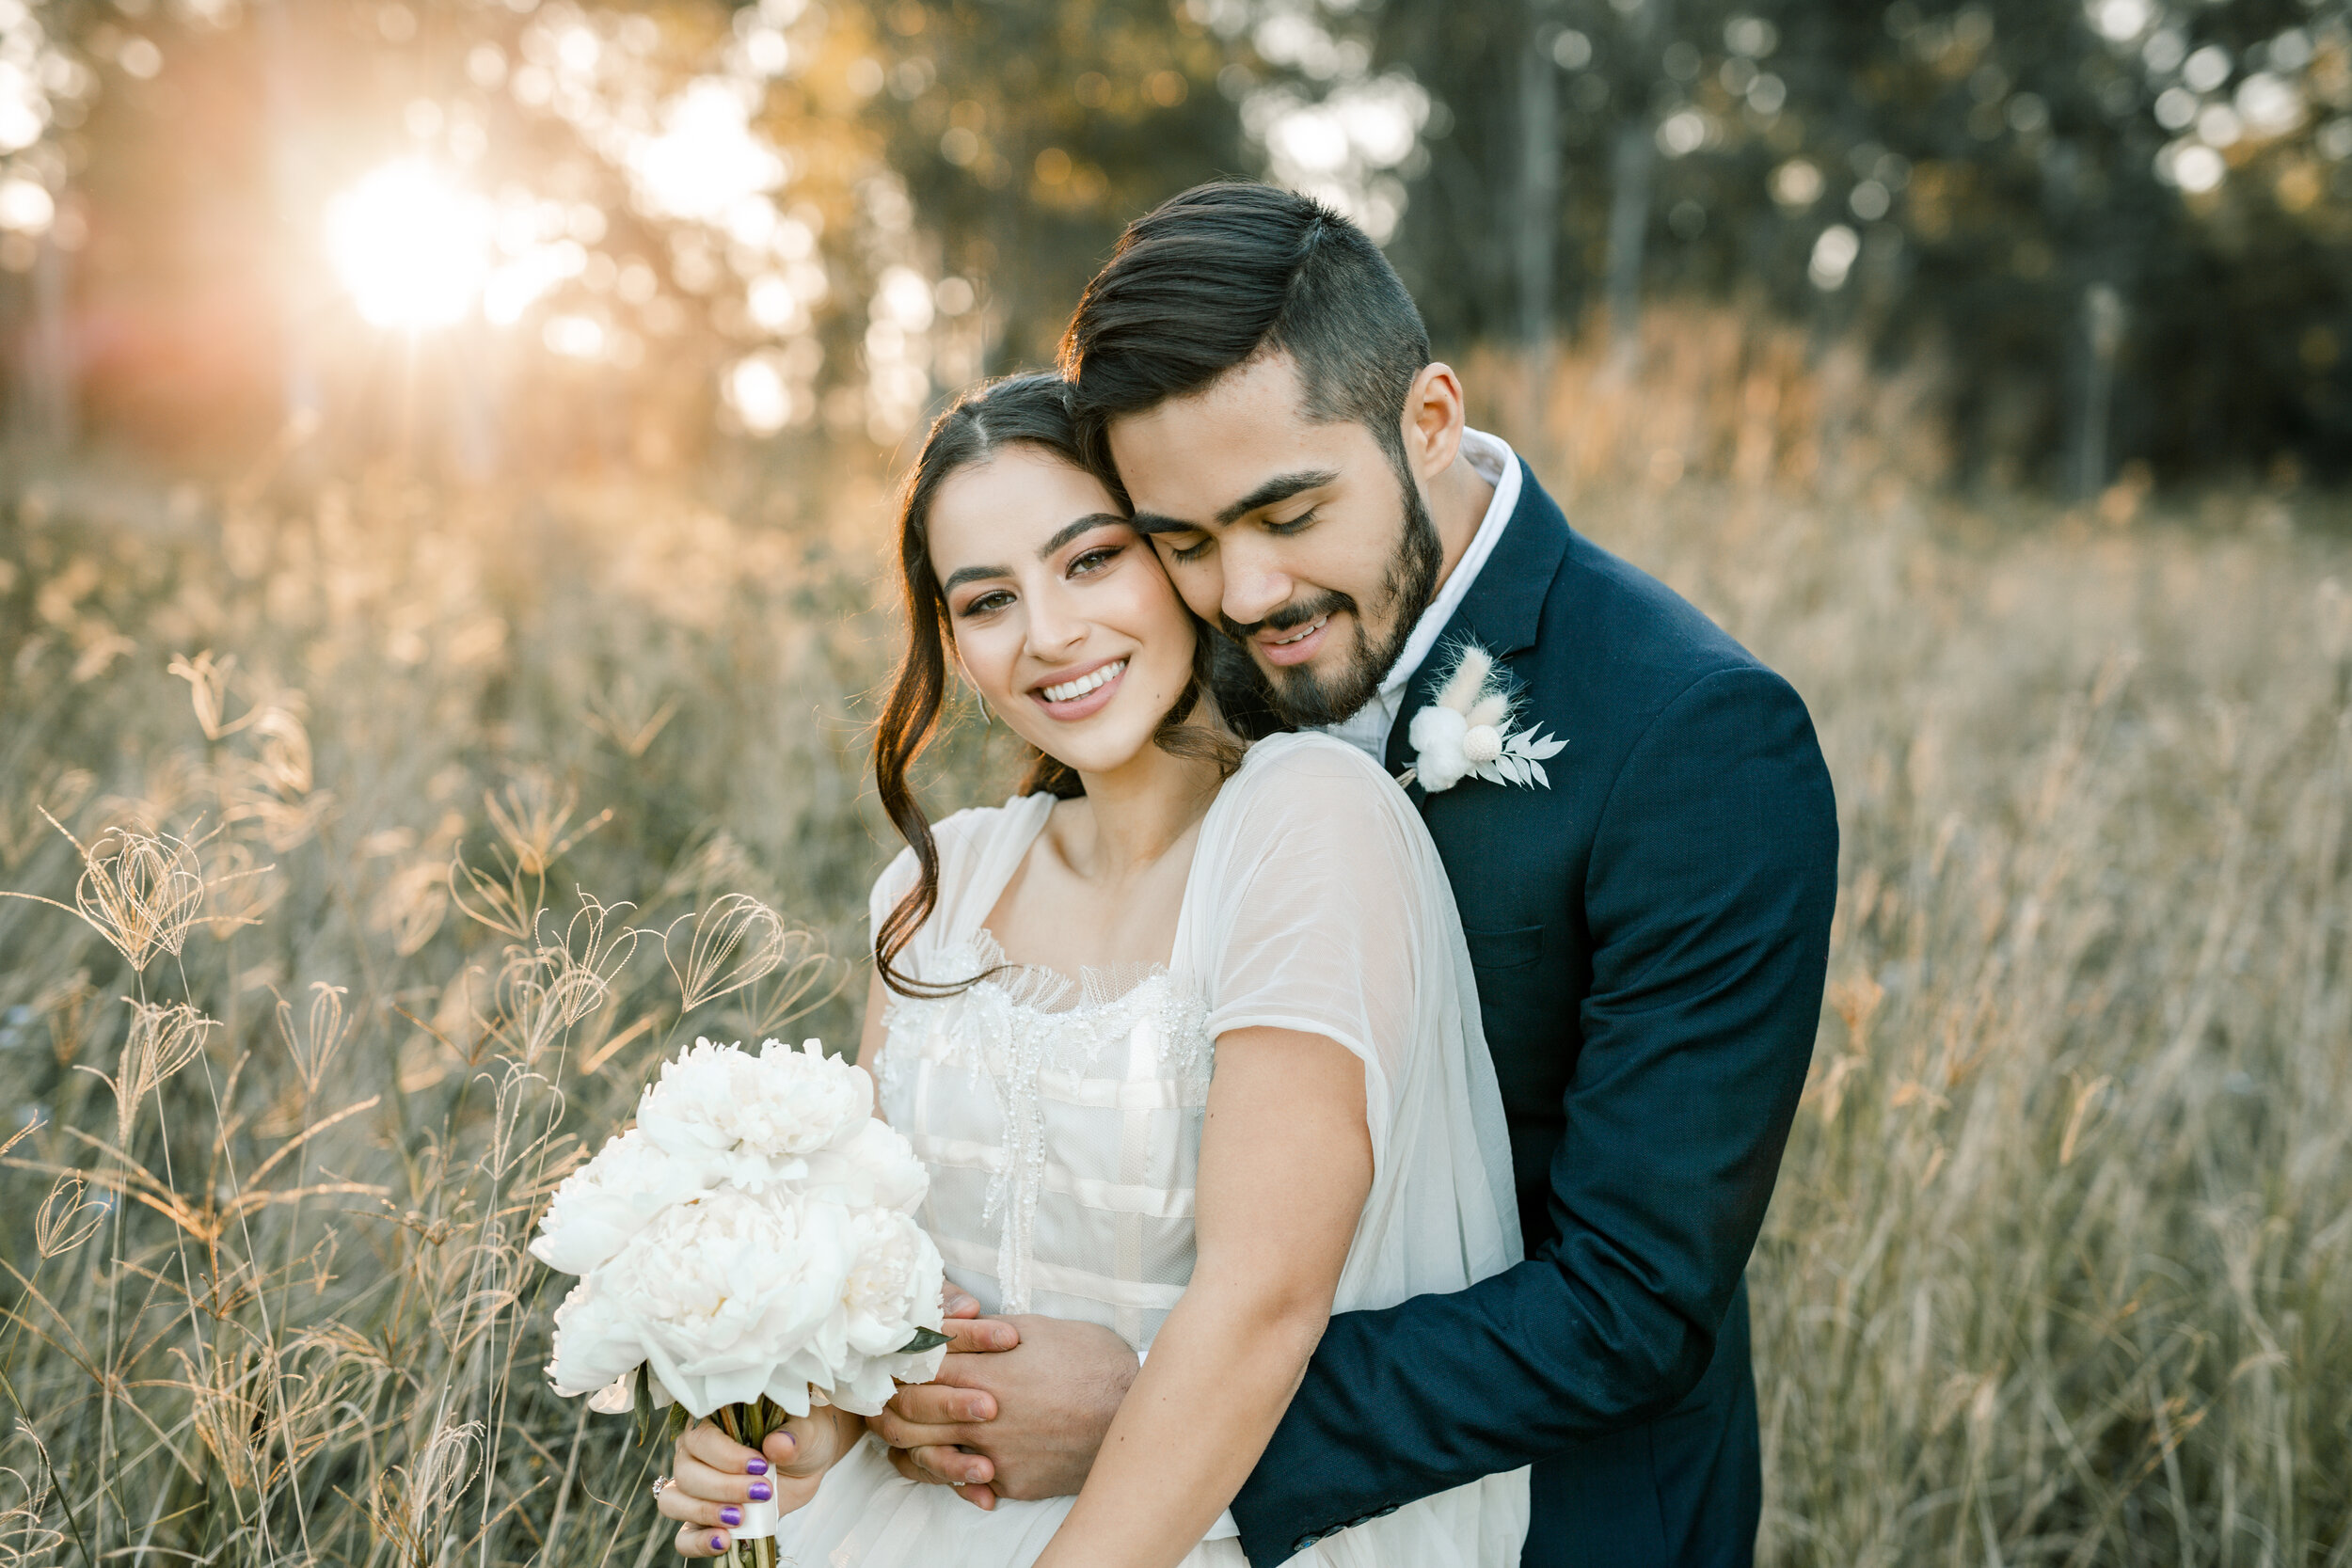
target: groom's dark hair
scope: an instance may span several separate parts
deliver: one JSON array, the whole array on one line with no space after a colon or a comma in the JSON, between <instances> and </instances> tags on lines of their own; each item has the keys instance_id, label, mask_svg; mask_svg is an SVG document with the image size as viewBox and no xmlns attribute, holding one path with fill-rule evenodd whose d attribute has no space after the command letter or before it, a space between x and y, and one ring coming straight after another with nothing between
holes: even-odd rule
<instances>
[{"instance_id":1,"label":"groom's dark hair","mask_svg":"<svg viewBox=\"0 0 2352 1568\"><path fill-rule=\"evenodd\" d=\"M1364 423L1401 472L1406 462L1401 428L1406 392L1431 357L1426 329L1410 296L1378 247L1350 220L1313 198L1256 182L1213 182L1184 192L1129 225L1111 259L1089 285L1062 341L1060 356L1083 448L1096 471L1116 482L1104 436L1111 421L1203 388L1229 372L1264 355L1286 354L1296 367L1306 415L1320 421Z\"/></svg>"}]
</instances>

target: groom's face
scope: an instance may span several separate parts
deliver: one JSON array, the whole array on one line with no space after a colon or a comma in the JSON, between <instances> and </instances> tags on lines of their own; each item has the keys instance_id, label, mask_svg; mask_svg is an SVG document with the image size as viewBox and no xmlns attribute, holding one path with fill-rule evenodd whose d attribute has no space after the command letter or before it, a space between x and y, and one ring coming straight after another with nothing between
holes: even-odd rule
<instances>
[{"instance_id":1,"label":"groom's face","mask_svg":"<svg viewBox=\"0 0 2352 1568\"><path fill-rule=\"evenodd\" d=\"M1353 420L1319 421L1305 415L1295 368L1286 356L1241 366L1200 391L1114 421L1108 434L1113 459L1135 507L1135 525L1148 535L1189 608L1246 646L1288 719L1302 724L1327 723L1351 714L1373 695L1434 593L1442 554L1425 505L1366 427Z\"/></svg>"}]
</instances>

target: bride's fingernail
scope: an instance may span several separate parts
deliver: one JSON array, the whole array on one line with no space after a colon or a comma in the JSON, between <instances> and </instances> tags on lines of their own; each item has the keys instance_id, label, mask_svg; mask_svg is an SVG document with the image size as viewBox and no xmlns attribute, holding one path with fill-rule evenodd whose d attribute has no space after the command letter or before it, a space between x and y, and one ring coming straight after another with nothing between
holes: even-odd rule
<instances>
[{"instance_id":1,"label":"bride's fingernail","mask_svg":"<svg viewBox=\"0 0 2352 1568\"><path fill-rule=\"evenodd\" d=\"M761 1502L770 1500L773 1495L772 1488L765 1481L755 1481L749 1486L748 1495L751 1501Z\"/></svg>"},{"instance_id":2,"label":"bride's fingernail","mask_svg":"<svg viewBox=\"0 0 2352 1568\"><path fill-rule=\"evenodd\" d=\"M710 1537L709 1544L713 1552L720 1552L726 1549L726 1537L722 1534L715 1534Z\"/></svg>"},{"instance_id":3,"label":"bride's fingernail","mask_svg":"<svg viewBox=\"0 0 2352 1568\"><path fill-rule=\"evenodd\" d=\"M731 1505L721 1508L722 1523L730 1528L740 1525L742 1521L741 1510L738 1507Z\"/></svg>"},{"instance_id":4,"label":"bride's fingernail","mask_svg":"<svg viewBox=\"0 0 2352 1568\"><path fill-rule=\"evenodd\" d=\"M755 1457L746 1462L746 1468L749 1473L755 1476L761 1476L767 1474L769 1469L769 1465L764 1459Z\"/></svg>"}]
</instances>

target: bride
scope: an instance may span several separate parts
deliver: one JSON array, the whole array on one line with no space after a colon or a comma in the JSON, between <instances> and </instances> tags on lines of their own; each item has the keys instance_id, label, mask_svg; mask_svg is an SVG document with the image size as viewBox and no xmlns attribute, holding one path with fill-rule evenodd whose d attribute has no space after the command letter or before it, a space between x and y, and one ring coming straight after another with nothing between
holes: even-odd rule
<instances>
[{"instance_id":1,"label":"bride","mask_svg":"<svg viewBox=\"0 0 2352 1568\"><path fill-rule=\"evenodd\" d=\"M1502 1111L1460 926L1436 850L1404 793L1358 751L1320 734L1278 735L1245 748L1223 720L1208 679L1212 645L1107 488L1082 465L1057 376L1030 374L971 393L934 424L906 487L898 529L911 640L875 743L880 798L909 844L872 893L876 974L861 1049L885 1118L908 1135L932 1176L922 1217L957 1284L991 1313L1041 1313L1109 1326L1146 1357L1079 1497L975 1508L947 1488L905 1481L858 1418L828 1408L796 1423L780 1469L706 1424L684 1435L661 1503L690 1558L723 1551L745 1499L777 1497L786 1559L863 1568L1246 1565L1227 1510L1280 1418L1330 1314L1466 1287L1521 1256ZM1525 1472L1480 1480L1323 1539L1293 1561L1405 1568L1517 1564L1528 1513ZM907 773L935 728L950 655L992 712L1041 753L1025 794L930 824L915 802Z\"/></svg>"}]
</instances>

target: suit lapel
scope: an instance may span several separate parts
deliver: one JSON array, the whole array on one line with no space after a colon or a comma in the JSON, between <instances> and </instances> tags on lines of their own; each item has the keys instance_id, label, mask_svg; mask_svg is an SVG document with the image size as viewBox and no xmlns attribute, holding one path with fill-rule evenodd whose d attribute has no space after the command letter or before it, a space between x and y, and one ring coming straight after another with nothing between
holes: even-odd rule
<instances>
[{"instance_id":1,"label":"suit lapel","mask_svg":"<svg viewBox=\"0 0 2352 1568\"><path fill-rule=\"evenodd\" d=\"M1436 678L1445 661L1438 651L1473 640L1501 660L1534 645L1537 638L1543 608L1571 536L1563 513L1537 483L1524 460L1520 460L1520 497L1504 531L1422 665L1410 680L1386 744L1386 766L1393 775L1415 761L1407 737L1412 718L1435 697ZM1426 797L1417 783L1408 790L1418 806Z\"/></svg>"}]
</instances>

